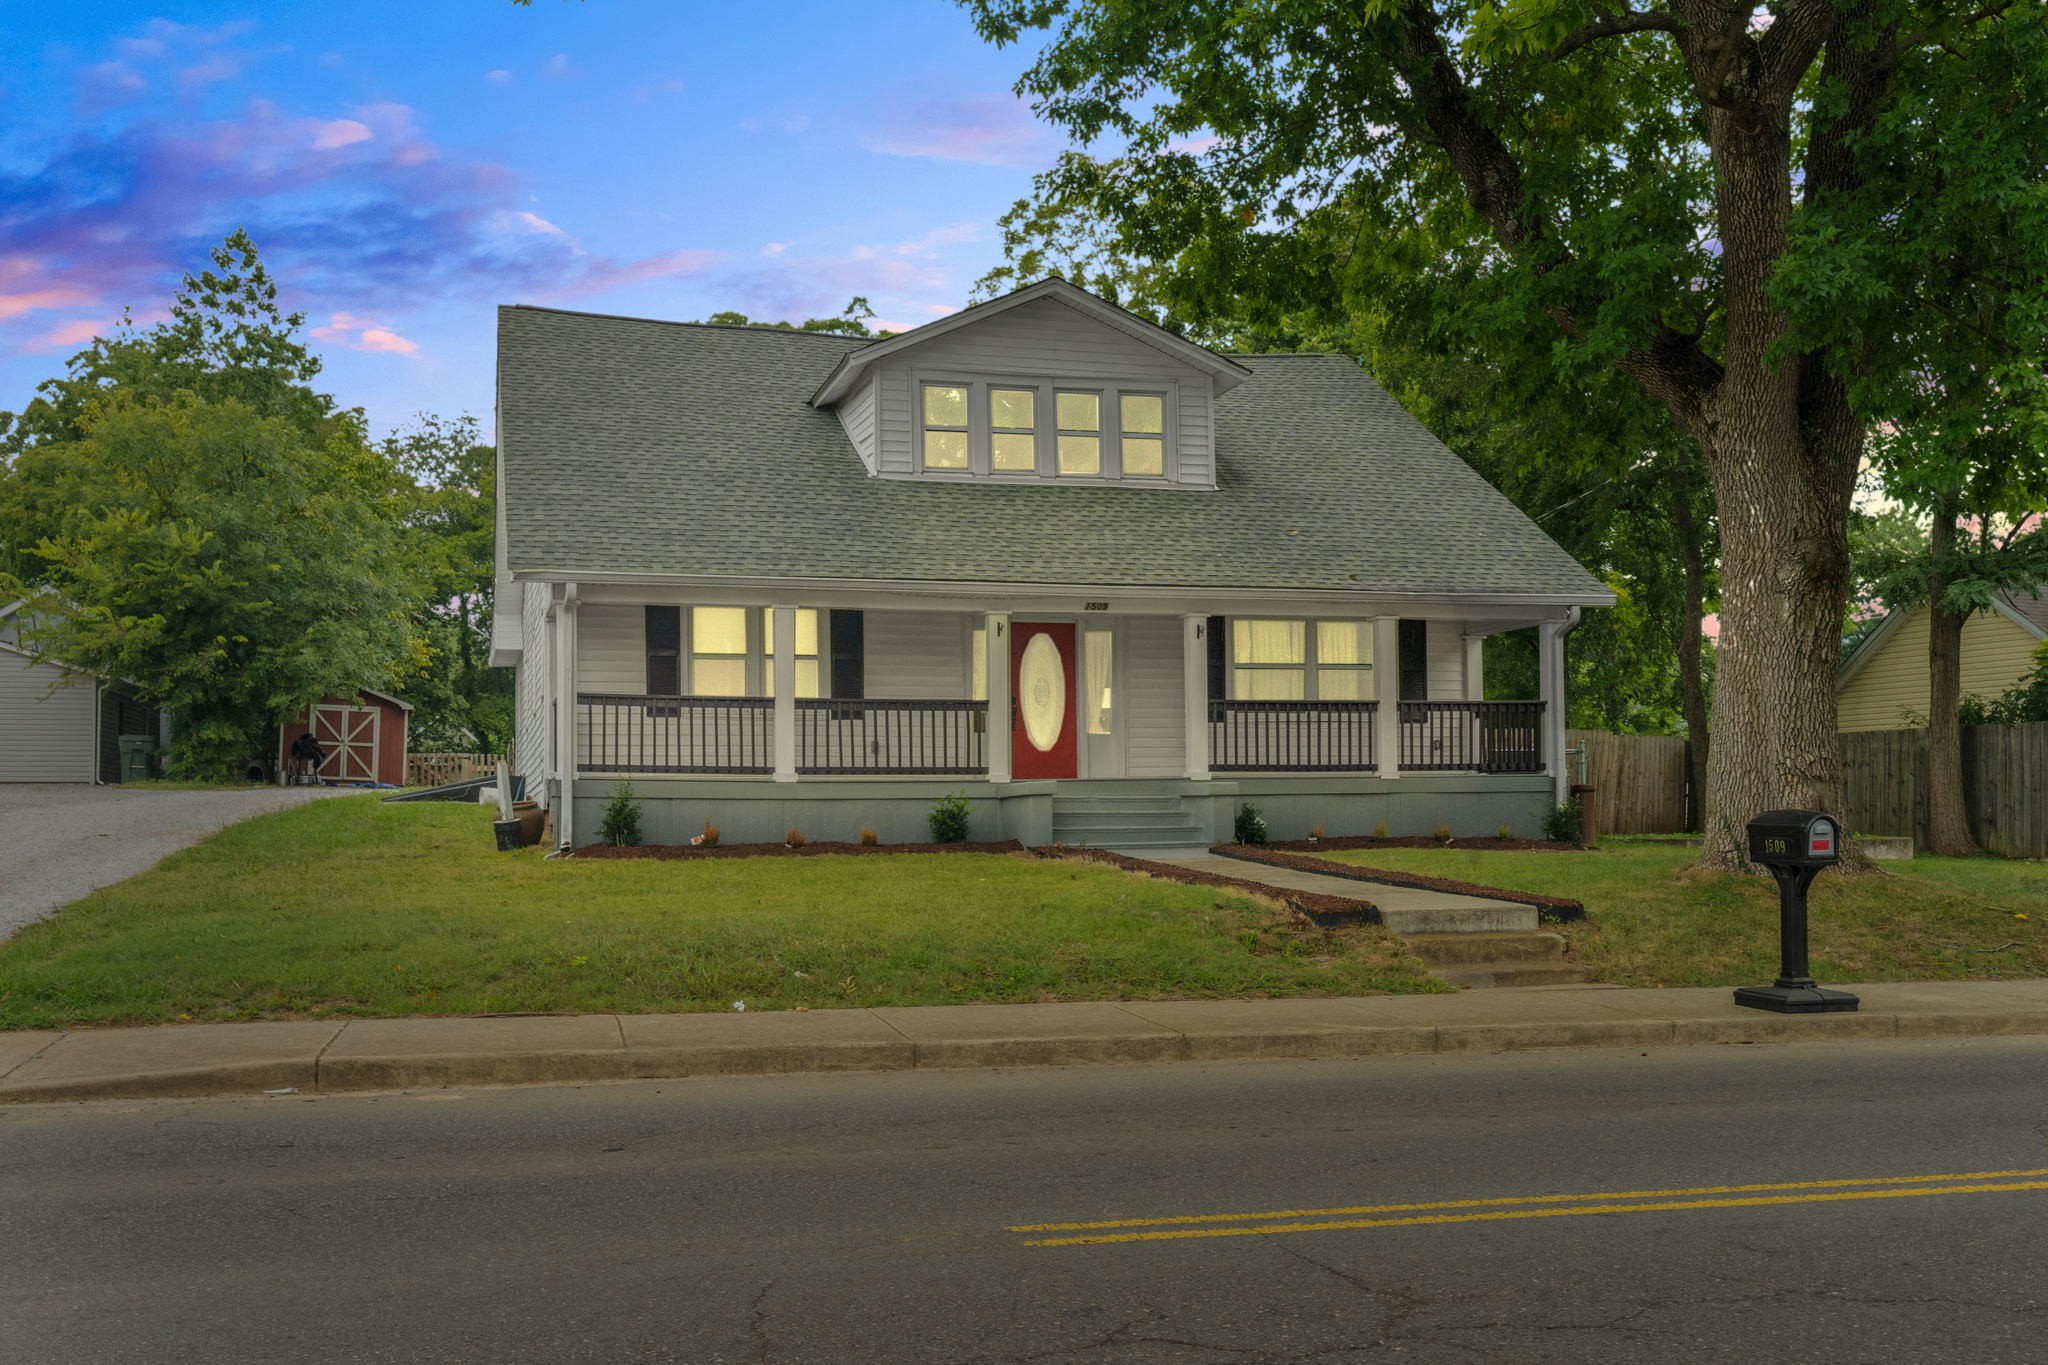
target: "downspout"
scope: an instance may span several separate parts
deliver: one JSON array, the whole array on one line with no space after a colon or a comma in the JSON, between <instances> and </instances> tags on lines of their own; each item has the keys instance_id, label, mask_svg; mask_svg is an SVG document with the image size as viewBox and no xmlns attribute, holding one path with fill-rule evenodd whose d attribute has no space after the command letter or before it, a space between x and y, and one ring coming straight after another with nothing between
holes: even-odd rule
<instances>
[{"instance_id":1,"label":"downspout","mask_svg":"<svg viewBox=\"0 0 2048 1365\"><path fill-rule=\"evenodd\" d=\"M1557 680L1556 713L1553 723L1553 732L1558 760L1554 781L1554 804L1561 806L1567 802L1571 780L1566 759L1568 664L1567 637L1581 625L1582 608L1575 605L1567 607L1564 624L1557 634Z\"/></svg>"}]
</instances>

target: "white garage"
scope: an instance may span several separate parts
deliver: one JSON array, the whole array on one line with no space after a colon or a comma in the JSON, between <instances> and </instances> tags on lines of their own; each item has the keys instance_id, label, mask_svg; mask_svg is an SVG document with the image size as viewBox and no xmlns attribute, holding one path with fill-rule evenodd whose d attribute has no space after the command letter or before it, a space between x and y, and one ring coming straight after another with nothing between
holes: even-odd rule
<instances>
[{"instance_id":1,"label":"white garage","mask_svg":"<svg viewBox=\"0 0 2048 1365\"><path fill-rule=\"evenodd\" d=\"M36 659L9 642L0 641L0 782L93 782L99 775L98 713L101 690L96 680L51 663Z\"/></svg>"}]
</instances>

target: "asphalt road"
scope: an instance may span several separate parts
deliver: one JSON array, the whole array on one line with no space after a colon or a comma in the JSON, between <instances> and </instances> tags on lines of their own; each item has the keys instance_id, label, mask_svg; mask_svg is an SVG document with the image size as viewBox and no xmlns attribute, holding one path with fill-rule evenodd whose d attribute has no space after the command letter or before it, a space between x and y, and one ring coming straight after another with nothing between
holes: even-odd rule
<instances>
[{"instance_id":1,"label":"asphalt road","mask_svg":"<svg viewBox=\"0 0 2048 1365\"><path fill-rule=\"evenodd\" d=\"M0 939L95 889L144 871L169 854L241 819L343 792L341 788L264 788L205 790L130 789L82 784L0 784Z\"/></svg>"},{"instance_id":2,"label":"asphalt road","mask_svg":"<svg viewBox=\"0 0 2048 1365\"><path fill-rule=\"evenodd\" d=\"M19 1107L0 1112L0 1352L5 1361L681 1361L686 1362L1729 1361L2048 1361L2048 1039L1025 1071L732 1079L496 1092ZM1011 1230L1026 1224L1124 1222L1115 1228Z\"/></svg>"}]
</instances>

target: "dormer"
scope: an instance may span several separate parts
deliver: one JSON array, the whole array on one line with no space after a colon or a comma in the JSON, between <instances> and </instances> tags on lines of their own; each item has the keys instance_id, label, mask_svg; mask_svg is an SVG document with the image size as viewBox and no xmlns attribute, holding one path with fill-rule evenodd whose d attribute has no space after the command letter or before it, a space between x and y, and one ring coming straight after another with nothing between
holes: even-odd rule
<instances>
[{"instance_id":1,"label":"dormer","mask_svg":"<svg viewBox=\"0 0 2048 1365\"><path fill-rule=\"evenodd\" d=\"M1214 399L1249 376L1247 369L1055 277L845 355L811 401L834 411L871 474L891 479L1215 489Z\"/></svg>"}]
</instances>

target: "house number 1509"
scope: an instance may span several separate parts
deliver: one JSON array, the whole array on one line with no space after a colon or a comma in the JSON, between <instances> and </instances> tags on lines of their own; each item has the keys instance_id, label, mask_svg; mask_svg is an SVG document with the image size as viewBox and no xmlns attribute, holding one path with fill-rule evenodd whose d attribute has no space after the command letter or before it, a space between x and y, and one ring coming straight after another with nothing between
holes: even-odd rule
<instances>
[{"instance_id":1,"label":"house number 1509","mask_svg":"<svg viewBox=\"0 0 2048 1365\"><path fill-rule=\"evenodd\" d=\"M1092 601L1084 603L1084 610L1089 611L1108 611L1110 604L1105 601Z\"/></svg>"}]
</instances>

